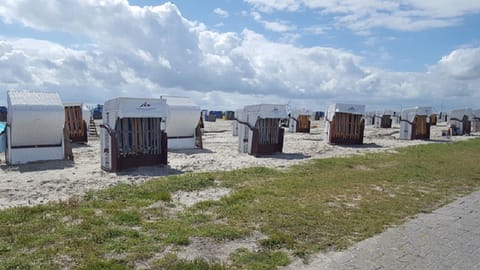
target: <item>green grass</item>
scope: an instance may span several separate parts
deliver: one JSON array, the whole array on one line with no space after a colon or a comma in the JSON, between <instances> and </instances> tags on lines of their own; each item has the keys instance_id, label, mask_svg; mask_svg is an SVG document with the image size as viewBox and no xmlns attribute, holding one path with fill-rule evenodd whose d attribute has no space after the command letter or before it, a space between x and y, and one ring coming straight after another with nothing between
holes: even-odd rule
<instances>
[{"instance_id":1,"label":"green grass","mask_svg":"<svg viewBox=\"0 0 480 270\"><path fill-rule=\"evenodd\" d=\"M251 252L242 248L231 254L232 263L232 267L244 268L242 267L246 266L252 269L272 269L273 266L285 266L289 264L289 258L283 253L278 251L274 252L270 250L263 250L259 252Z\"/></svg>"},{"instance_id":2,"label":"green grass","mask_svg":"<svg viewBox=\"0 0 480 270\"><path fill-rule=\"evenodd\" d=\"M183 270L223 270L230 269L225 265L217 263L209 263L206 261L201 259L197 259L190 261L180 259L179 260L175 254L168 254L161 259L153 261L152 266L153 269L160 269Z\"/></svg>"},{"instance_id":3,"label":"green grass","mask_svg":"<svg viewBox=\"0 0 480 270\"><path fill-rule=\"evenodd\" d=\"M314 252L343 249L420 213L429 212L480 187L480 139L465 142L423 145L399 149L397 153L379 153L352 157L315 160L283 170L252 168L227 172L187 174L164 177L138 185L120 184L109 189L90 193L81 198L72 198L68 201L30 207L19 207L0 211L0 269L59 269L67 266L73 269L133 269L136 262L145 262L155 269L271 269L288 264L290 255L306 258ZM261 231L267 238L257 241L261 249L256 252L240 249L231 254L229 262L217 263L199 259L192 261L181 260L175 254L157 255L191 244L192 237L203 238L220 243L250 236L255 231ZM204 201L177 213L171 211L172 193L179 190L190 191L205 189L219 184L232 189L231 194L218 201Z\"/></svg>"}]
</instances>

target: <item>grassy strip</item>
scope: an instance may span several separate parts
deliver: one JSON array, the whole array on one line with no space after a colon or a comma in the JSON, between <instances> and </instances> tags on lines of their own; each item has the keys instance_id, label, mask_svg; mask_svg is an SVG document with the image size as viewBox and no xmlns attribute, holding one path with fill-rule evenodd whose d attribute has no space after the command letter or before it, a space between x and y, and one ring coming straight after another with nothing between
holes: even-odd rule
<instances>
[{"instance_id":1,"label":"grassy strip","mask_svg":"<svg viewBox=\"0 0 480 270\"><path fill-rule=\"evenodd\" d=\"M21 207L0 211L0 269L54 269L66 267L82 269L132 269L136 264L148 262L152 268L183 269L210 269L243 268L270 269L290 263L286 250L301 258L321 250L338 250L378 233L419 213L430 211L480 187L480 140L476 140L447 144L431 144L399 149L397 153L380 153L354 157L316 160L281 171L265 168L253 168L236 171L177 175L166 177L139 185L119 185L106 190L89 193L83 198L74 198L65 202L29 207ZM168 248L190 244L191 237L203 237L222 242L246 237L257 229L268 237L260 241L261 250L255 253L241 248L231 255L229 265L210 263L201 260L186 261L168 253ZM230 195L218 201L204 201L178 213L170 211L171 193L179 190L192 191L214 186L220 183L234 190Z\"/></svg>"}]
</instances>

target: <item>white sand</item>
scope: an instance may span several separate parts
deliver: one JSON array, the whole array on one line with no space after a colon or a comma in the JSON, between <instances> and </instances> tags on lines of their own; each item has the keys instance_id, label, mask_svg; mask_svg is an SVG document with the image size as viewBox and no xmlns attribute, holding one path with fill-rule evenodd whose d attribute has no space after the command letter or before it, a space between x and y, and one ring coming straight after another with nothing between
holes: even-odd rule
<instances>
[{"instance_id":1,"label":"white sand","mask_svg":"<svg viewBox=\"0 0 480 270\"><path fill-rule=\"evenodd\" d=\"M232 122L220 120L216 122L206 122L204 138L204 149L177 151L169 152L168 156L169 166L161 167L144 167L129 171L116 174L103 171L100 167L99 142L98 138L90 138L88 143L84 145L75 145L73 150L75 161L58 161L40 162L17 166L6 166L3 153L0 157L0 208L25 205L34 205L50 201L63 200L73 195L81 195L90 190L100 189L120 183L140 183L155 177L184 172L227 170L256 166L264 166L278 168L282 168L314 158L338 157L361 153L383 151L405 146L443 141L452 141L468 139L474 136L453 137L449 139L441 137L441 130L446 129L445 123L432 127L432 141L402 141L398 139L399 130L398 126L391 129L376 129L371 126L366 126L364 146L336 146L325 144L323 133L323 122L319 121L312 122L315 127L310 134L294 133L285 132L284 152L272 156L257 158L238 152L238 137L233 137L231 131Z\"/></svg>"}]
</instances>

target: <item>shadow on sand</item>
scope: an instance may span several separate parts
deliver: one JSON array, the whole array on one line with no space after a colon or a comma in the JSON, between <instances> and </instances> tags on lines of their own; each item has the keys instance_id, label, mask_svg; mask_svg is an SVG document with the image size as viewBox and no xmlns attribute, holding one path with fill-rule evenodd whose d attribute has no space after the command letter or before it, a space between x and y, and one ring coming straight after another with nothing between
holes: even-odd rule
<instances>
[{"instance_id":1,"label":"shadow on sand","mask_svg":"<svg viewBox=\"0 0 480 270\"><path fill-rule=\"evenodd\" d=\"M367 144L357 145L333 145L343 148L348 148L361 149L378 148L382 148L384 147L375 143L365 143Z\"/></svg>"},{"instance_id":2,"label":"shadow on sand","mask_svg":"<svg viewBox=\"0 0 480 270\"><path fill-rule=\"evenodd\" d=\"M86 148L93 147L87 143L89 142L82 143L78 143L78 142L76 143L71 143L71 147L74 148Z\"/></svg>"},{"instance_id":3,"label":"shadow on sand","mask_svg":"<svg viewBox=\"0 0 480 270\"><path fill-rule=\"evenodd\" d=\"M52 160L50 161L41 161L26 163L28 164L13 165L1 164L0 168L5 171L11 171L30 172L38 171L55 170L62 170L62 169L74 167L74 161L70 160Z\"/></svg>"},{"instance_id":4,"label":"shadow on sand","mask_svg":"<svg viewBox=\"0 0 480 270\"><path fill-rule=\"evenodd\" d=\"M171 175L176 175L185 173L179 170L173 169L169 166L143 166L141 167L135 168L123 171L117 172L116 171L116 175L123 176L129 176L136 177L134 176L149 177L159 177Z\"/></svg>"},{"instance_id":5,"label":"shadow on sand","mask_svg":"<svg viewBox=\"0 0 480 270\"><path fill-rule=\"evenodd\" d=\"M173 150L168 150L169 153L174 153L190 155L197 154L203 154L216 153L208 149L171 149Z\"/></svg>"},{"instance_id":6,"label":"shadow on sand","mask_svg":"<svg viewBox=\"0 0 480 270\"><path fill-rule=\"evenodd\" d=\"M260 158L267 158L276 159L293 160L306 159L311 157L311 156L303 154L304 153L275 153L277 154L267 155L260 155L255 157Z\"/></svg>"},{"instance_id":7,"label":"shadow on sand","mask_svg":"<svg viewBox=\"0 0 480 270\"><path fill-rule=\"evenodd\" d=\"M314 141L319 142L324 141L324 138L322 137L318 138L304 138L301 140L308 141Z\"/></svg>"}]
</instances>

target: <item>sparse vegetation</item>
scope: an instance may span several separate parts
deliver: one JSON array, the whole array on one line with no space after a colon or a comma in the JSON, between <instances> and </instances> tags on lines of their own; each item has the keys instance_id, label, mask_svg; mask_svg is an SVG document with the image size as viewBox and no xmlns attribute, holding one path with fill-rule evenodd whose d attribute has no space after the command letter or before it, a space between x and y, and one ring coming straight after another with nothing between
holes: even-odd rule
<instances>
[{"instance_id":1,"label":"sparse vegetation","mask_svg":"<svg viewBox=\"0 0 480 270\"><path fill-rule=\"evenodd\" d=\"M289 263L289 255L308 259L308 255L318 251L343 249L356 242L369 237L422 212L427 212L480 188L480 139L454 143L422 145L399 149L397 153L379 153L352 157L315 160L283 170L264 168L254 168L224 172L185 174L160 178L138 185L120 184L107 190L92 192L81 198L72 198L67 201L31 207L18 207L0 211L0 269L60 269L66 266L75 269L132 269L139 261L155 269L222 269L239 268L272 269ZM191 237L208 238L220 243L248 237L255 231L259 231L267 237L258 241L258 250L239 249L232 253L228 262L213 262L201 258L191 261L177 257L172 251L189 245ZM231 189L231 194L218 201L204 201L179 212L171 212L172 193L180 190L191 191L203 189L220 184Z\"/></svg>"}]
</instances>

